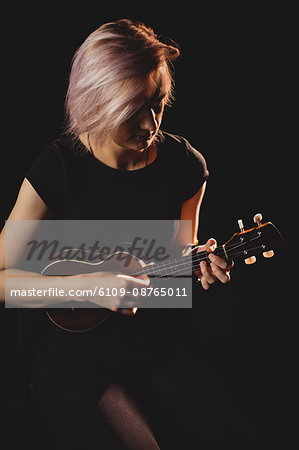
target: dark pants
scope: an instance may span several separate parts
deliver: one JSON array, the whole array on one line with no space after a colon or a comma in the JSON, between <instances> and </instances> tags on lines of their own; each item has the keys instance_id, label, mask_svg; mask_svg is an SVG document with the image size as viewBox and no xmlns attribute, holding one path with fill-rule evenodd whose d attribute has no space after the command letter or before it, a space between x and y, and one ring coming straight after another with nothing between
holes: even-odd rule
<instances>
[{"instance_id":1,"label":"dark pants","mask_svg":"<svg viewBox=\"0 0 299 450\"><path fill-rule=\"evenodd\" d=\"M48 398L40 398L40 411L47 425L51 449L60 450L123 449L150 450L201 449L206 450L213 449L264 450L272 448L266 441L250 416L237 404L232 395L206 368L206 363L195 357L193 352L182 347L156 370L143 378L126 377L123 382L85 384Z\"/></svg>"}]
</instances>

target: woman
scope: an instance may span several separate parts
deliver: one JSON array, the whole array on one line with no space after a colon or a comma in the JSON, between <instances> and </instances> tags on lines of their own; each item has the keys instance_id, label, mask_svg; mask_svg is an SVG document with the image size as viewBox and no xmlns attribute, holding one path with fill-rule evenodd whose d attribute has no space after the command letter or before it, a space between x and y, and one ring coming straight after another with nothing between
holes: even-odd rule
<instances>
[{"instance_id":1,"label":"woman","mask_svg":"<svg viewBox=\"0 0 299 450\"><path fill-rule=\"evenodd\" d=\"M184 138L161 132L160 127L165 107L173 98L171 64L180 54L176 46L162 43L150 28L141 23L122 20L103 25L91 34L78 50L73 60L66 103L68 121L67 134L48 146L27 173L9 220L42 220L46 219L99 220L192 220L192 244L197 242L198 218L208 176L205 160ZM204 376L199 375L196 360L184 343L189 343L190 337L183 326L182 310L146 309L135 314L131 297L124 306L121 298L115 297L110 307L113 312L100 327L86 333L69 333L57 327L43 314L44 340L33 358L32 378L42 417L48 428L51 449L111 448L150 449L196 448L204 442L205 448L213 448L215 441L223 445L230 440L227 423L239 423L240 413L226 396L214 386L209 394ZM149 277L124 276L110 271L76 276L77 287L92 289L96 286L130 289L149 285ZM206 291L217 279L226 284L230 279L228 262L212 254L217 242L210 238L203 248L209 253L210 265L202 261L197 276ZM74 286L74 277L50 277L32 272L36 286L41 288ZM30 308L45 308L50 298L41 298L28 297L25 304ZM180 249L190 244L183 229L178 229L174 244ZM4 276L15 270L4 265L3 255L1 292L4 299ZM15 286L24 286L23 271L16 271ZM99 296L91 300L100 307L104 299ZM54 307L61 299L50 297ZM239 435L242 427L237 425Z\"/></svg>"}]
</instances>

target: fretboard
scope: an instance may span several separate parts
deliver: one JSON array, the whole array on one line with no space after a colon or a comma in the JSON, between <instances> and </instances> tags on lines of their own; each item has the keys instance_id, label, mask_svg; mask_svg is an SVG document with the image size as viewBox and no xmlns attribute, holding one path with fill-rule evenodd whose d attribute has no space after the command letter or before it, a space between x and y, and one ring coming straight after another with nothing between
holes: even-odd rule
<instances>
[{"instance_id":1,"label":"fretboard","mask_svg":"<svg viewBox=\"0 0 299 450\"><path fill-rule=\"evenodd\" d=\"M135 276L145 274L151 277L157 277L161 278L170 277L190 277L193 271L200 269L200 261L206 261L209 265L210 261L208 257L209 253L205 251L202 251L197 253L192 254L183 257L172 259L146 266L144 268L133 274ZM216 248L214 252L217 256L225 257L225 253L222 246Z\"/></svg>"}]
</instances>

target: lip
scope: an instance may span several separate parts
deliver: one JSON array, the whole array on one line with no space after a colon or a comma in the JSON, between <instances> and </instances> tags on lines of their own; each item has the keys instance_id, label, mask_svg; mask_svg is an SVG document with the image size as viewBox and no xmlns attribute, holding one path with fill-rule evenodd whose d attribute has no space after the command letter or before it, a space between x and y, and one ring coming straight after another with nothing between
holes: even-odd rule
<instances>
[{"instance_id":1,"label":"lip","mask_svg":"<svg viewBox=\"0 0 299 450\"><path fill-rule=\"evenodd\" d=\"M136 139L139 141L147 141L151 139L153 137L150 135L136 135Z\"/></svg>"}]
</instances>

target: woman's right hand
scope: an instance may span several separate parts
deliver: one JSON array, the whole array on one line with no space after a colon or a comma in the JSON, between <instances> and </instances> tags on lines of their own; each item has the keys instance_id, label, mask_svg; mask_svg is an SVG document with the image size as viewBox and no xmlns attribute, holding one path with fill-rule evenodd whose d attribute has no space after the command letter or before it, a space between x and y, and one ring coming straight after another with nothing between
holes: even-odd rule
<instances>
[{"instance_id":1,"label":"woman's right hand","mask_svg":"<svg viewBox=\"0 0 299 450\"><path fill-rule=\"evenodd\" d=\"M140 295L136 295L139 289L150 286L150 280L147 275L143 275L136 277L121 273L109 272L91 272L93 273L75 275L74 278L80 277L82 280L82 293L85 290L93 293L95 295L89 296L83 296L77 300L81 300L88 301L111 310L112 311L127 315L134 315L136 311Z\"/></svg>"}]
</instances>

